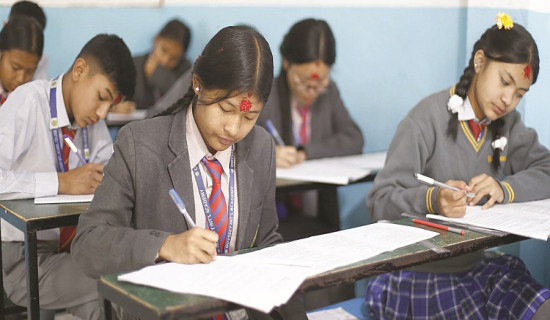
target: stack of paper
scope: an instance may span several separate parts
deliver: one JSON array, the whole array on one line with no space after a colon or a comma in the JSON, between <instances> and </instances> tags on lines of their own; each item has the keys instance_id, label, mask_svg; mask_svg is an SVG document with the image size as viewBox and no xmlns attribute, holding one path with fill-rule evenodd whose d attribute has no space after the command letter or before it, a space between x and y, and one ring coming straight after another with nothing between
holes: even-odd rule
<instances>
[{"instance_id":1,"label":"stack of paper","mask_svg":"<svg viewBox=\"0 0 550 320\"><path fill-rule=\"evenodd\" d=\"M119 280L155 287L175 292L210 296L269 313L273 307L286 303L306 277L372 257L378 254L433 237L439 233L412 227L383 223L379 223L360 227L285 243L248 253L228 257L222 256L210 264L185 265L172 263L153 266L134 272L119 276Z\"/></svg>"},{"instance_id":2,"label":"stack of paper","mask_svg":"<svg viewBox=\"0 0 550 320\"><path fill-rule=\"evenodd\" d=\"M35 198L34 201L35 204L41 204L62 203L73 203L90 202L92 201L94 196L93 194L81 195L75 195L59 194L59 195L48 197Z\"/></svg>"},{"instance_id":3,"label":"stack of paper","mask_svg":"<svg viewBox=\"0 0 550 320\"><path fill-rule=\"evenodd\" d=\"M498 230L518 235L545 241L550 237L550 199L521 203L499 204L483 211L480 206L467 207L465 216L461 218L450 218L438 215L427 214L428 218L452 222L458 224L470 225Z\"/></svg>"},{"instance_id":4,"label":"stack of paper","mask_svg":"<svg viewBox=\"0 0 550 320\"><path fill-rule=\"evenodd\" d=\"M345 185L362 178L374 171L379 170L383 167L386 155L386 152L372 153L342 157L327 158L312 160L308 160L289 168L277 168L276 178L304 181L327 183Z\"/></svg>"}]
</instances>

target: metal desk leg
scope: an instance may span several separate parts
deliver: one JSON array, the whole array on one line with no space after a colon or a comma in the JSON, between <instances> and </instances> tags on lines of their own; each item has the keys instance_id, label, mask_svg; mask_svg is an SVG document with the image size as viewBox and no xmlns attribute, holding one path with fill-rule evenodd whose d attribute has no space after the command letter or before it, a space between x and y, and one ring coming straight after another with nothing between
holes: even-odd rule
<instances>
[{"instance_id":1,"label":"metal desk leg","mask_svg":"<svg viewBox=\"0 0 550 320\"><path fill-rule=\"evenodd\" d=\"M39 296L38 274L37 257L37 236L36 231L27 231L25 235L25 251L27 286L27 305L28 319L40 319Z\"/></svg>"},{"instance_id":2,"label":"metal desk leg","mask_svg":"<svg viewBox=\"0 0 550 320\"><path fill-rule=\"evenodd\" d=\"M112 320L112 308L111 303L108 299L104 299L104 308L105 320Z\"/></svg>"}]
</instances>

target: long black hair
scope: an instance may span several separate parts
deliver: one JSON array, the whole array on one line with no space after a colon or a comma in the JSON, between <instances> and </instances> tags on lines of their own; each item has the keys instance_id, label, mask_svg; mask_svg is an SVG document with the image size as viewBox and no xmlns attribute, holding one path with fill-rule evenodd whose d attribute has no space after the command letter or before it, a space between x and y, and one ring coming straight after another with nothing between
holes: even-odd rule
<instances>
[{"instance_id":1,"label":"long black hair","mask_svg":"<svg viewBox=\"0 0 550 320\"><path fill-rule=\"evenodd\" d=\"M474 62L474 57L477 51L482 50L488 59L506 63L523 64L527 64L531 67L533 76L532 85L536 82L539 71L539 60L538 49L535 41L529 32L519 24L515 23L511 29L500 29L495 25L485 31L481 37L474 45L471 57L467 66L455 87L455 94L466 100L466 98L469 88L475 75ZM505 119L501 118L491 122L489 126L491 130L493 140L500 138ZM458 117L454 116L449 119L447 134L456 140L458 128ZM500 149L496 148L493 153L492 166L496 171L500 165Z\"/></svg>"},{"instance_id":2,"label":"long black hair","mask_svg":"<svg viewBox=\"0 0 550 320\"><path fill-rule=\"evenodd\" d=\"M44 40L42 28L34 18L23 16L15 16L10 18L0 32L0 51L5 51L14 49L18 49L36 55L40 58L43 52Z\"/></svg>"},{"instance_id":3,"label":"long black hair","mask_svg":"<svg viewBox=\"0 0 550 320\"><path fill-rule=\"evenodd\" d=\"M188 26L178 19L173 19L168 22L161 30L157 35L161 37L170 39L175 41L181 43L183 50L182 56L187 50L190 42L191 36L191 32Z\"/></svg>"},{"instance_id":4,"label":"long black hair","mask_svg":"<svg viewBox=\"0 0 550 320\"><path fill-rule=\"evenodd\" d=\"M193 65L192 73L197 75L199 79L201 90L222 90L227 93L215 101L207 101L208 105L225 99L232 94L243 92L249 92L265 104L269 96L273 79L273 58L269 45L263 36L252 28L245 26L230 26L222 29L211 39ZM191 84L184 96L173 105L158 115L174 114L185 109L192 102L196 102L197 96Z\"/></svg>"}]
</instances>

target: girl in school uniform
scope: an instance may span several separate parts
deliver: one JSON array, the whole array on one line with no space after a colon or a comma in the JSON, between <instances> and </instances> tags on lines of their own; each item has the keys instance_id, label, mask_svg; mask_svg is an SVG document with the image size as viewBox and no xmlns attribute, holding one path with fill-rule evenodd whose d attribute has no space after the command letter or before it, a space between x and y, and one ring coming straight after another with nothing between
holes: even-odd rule
<instances>
[{"instance_id":1,"label":"girl in school uniform","mask_svg":"<svg viewBox=\"0 0 550 320\"><path fill-rule=\"evenodd\" d=\"M283 60L280 74L274 81L270 97L259 119L259 124L267 128L266 121L269 119L281 136L284 144L276 146L276 159L278 167L289 167L304 160L361 153L363 145L363 137L359 128L350 116L342 101L336 84L331 80L330 73L336 57L335 39L329 26L324 20L306 19L294 24L285 37L280 49Z\"/></svg>"},{"instance_id":2,"label":"girl in school uniform","mask_svg":"<svg viewBox=\"0 0 550 320\"><path fill-rule=\"evenodd\" d=\"M152 51L146 54L133 57L137 75L135 93L133 100L118 105L112 112L125 113L132 112L135 108L140 109L146 109L152 106L169 90L182 74L191 67L191 63L185 58L185 54L188 48L191 36L190 29L181 21L177 19L173 19L166 24L154 38Z\"/></svg>"},{"instance_id":3,"label":"girl in school uniform","mask_svg":"<svg viewBox=\"0 0 550 320\"><path fill-rule=\"evenodd\" d=\"M43 52L43 32L41 27L35 19L23 16L14 16L8 20L0 32L0 105L4 103L10 93L20 85L30 81L35 72Z\"/></svg>"},{"instance_id":4,"label":"girl in school uniform","mask_svg":"<svg viewBox=\"0 0 550 320\"><path fill-rule=\"evenodd\" d=\"M523 124L516 108L521 99L536 81L539 73L539 57L536 43L528 31L505 14L498 14L496 25L488 29L475 44L469 64L456 85L426 98L413 108L399 126L390 146L386 164L375 180L374 185L367 197L367 207L374 220L399 218L402 212L422 214L435 213L451 217L464 216L467 206L478 205L488 208L495 204L536 200L550 197L550 172L550 152L538 142L536 132ZM488 255L481 251L405 270L382 275L371 280L367 290L367 304L374 319L423 319L430 318L455 319L550 319L550 291L532 279L522 260L509 255ZM412 176L416 171L461 189L457 191L422 185ZM475 193L474 199L466 197L465 191Z\"/></svg>"},{"instance_id":5,"label":"girl in school uniform","mask_svg":"<svg viewBox=\"0 0 550 320\"><path fill-rule=\"evenodd\" d=\"M219 254L281 242L283 238L276 232L278 223L275 207L275 150L272 138L266 131L254 124L269 94L273 77L272 55L267 42L260 34L248 27L227 27L218 32L209 42L193 66L192 84L183 98L161 115L151 119L131 123L120 130L111 160L105 168L103 181L96 190L90 209L80 217L77 234L72 247L72 255L87 275L96 278L102 274L135 270L163 261L183 263L209 263ZM172 188L180 195L196 227L192 228L171 199L169 192ZM305 313L283 308L283 317L305 319Z\"/></svg>"}]
</instances>

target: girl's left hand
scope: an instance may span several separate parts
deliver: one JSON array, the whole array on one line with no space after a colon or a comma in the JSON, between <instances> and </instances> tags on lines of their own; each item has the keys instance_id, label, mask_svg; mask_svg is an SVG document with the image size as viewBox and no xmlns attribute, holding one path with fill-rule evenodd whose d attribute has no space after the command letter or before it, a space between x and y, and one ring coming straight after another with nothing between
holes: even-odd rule
<instances>
[{"instance_id":1,"label":"girl's left hand","mask_svg":"<svg viewBox=\"0 0 550 320\"><path fill-rule=\"evenodd\" d=\"M487 202L483 205L482 209L487 209L491 207L496 203L502 203L504 200L504 192L501 187L499 183L492 177L486 174L482 174L474 177L470 180L468 185L476 196L470 201L467 203L471 206L475 205L484 197L489 198Z\"/></svg>"}]
</instances>

